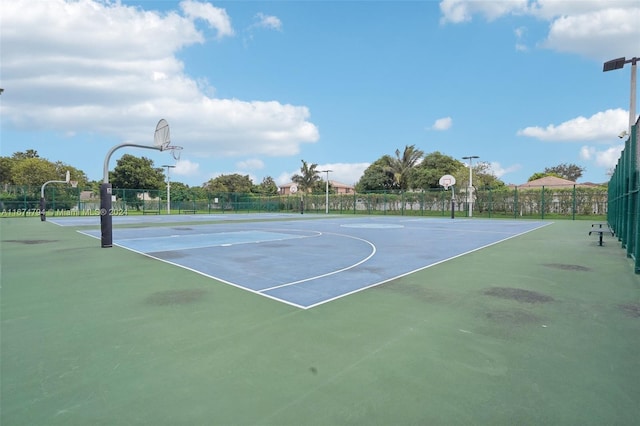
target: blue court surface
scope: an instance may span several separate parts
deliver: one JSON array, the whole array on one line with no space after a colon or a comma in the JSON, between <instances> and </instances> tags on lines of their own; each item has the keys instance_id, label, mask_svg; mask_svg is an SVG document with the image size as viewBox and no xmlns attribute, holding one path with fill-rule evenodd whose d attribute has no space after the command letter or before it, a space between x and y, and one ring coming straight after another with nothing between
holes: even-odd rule
<instances>
[{"instance_id":1,"label":"blue court surface","mask_svg":"<svg viewBox=\"0 0 640 426\"><path fill-rule=\"evenodd\" d=\"M116 245L192 271L263 296L301 308L307 309L389 281L537 229L551 223L538 221L388 217L346 217L335 216L311 220L291 220L297 215L283 215L275 220L249 222L236 220L227 220L215 223L193 223L196 216L187 217L171 217L171 223L167 224L167 217L159 216L151 219L159 223L164 220L164 226L149 226L154 223L147 217L114 217L113 241ZM64 218L52 220L59 225L80 226L76 221L84 218ZM100 239L100 229L78 231ZM116 228L118 224L135 224L137 219L143 227ZM228 215L229 219L242 219L236 215ZM199 215L204 219L212 220L211 216ZM91 218L96 225L98 218Z\"/></svg>"}]
</instances>

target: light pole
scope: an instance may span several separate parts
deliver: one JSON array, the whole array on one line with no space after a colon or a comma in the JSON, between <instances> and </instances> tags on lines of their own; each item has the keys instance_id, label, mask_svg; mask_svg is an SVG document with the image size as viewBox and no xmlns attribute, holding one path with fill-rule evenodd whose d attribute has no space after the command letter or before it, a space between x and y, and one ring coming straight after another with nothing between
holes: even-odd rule
<instances>
[{"instance_id":1,"label":"light pole","mask_svg":"<svg viewBox=\"0 0 640 426\"><path fill-rule=\"evenodd\" d=\"M326 173L326 189L325 193L326 197L325 203L326 205L326 209L325 213L328 214L329 212L329 173L333 171L328 169L327 170L323 170L319 171L322 173Z\"/></svg>"},{"instance_id":2,"label":"light pole","mask_svg":"<svg viewBox=\"0 0 640 426\"><path fill-rule=\"evenodd\" d=\"M623 57L605 62L603 66L603 72L606 72L623 68L626 63L631 63L631 81L630 96L629 119L629 126L628 131L631 135L631 127L634 125L636 117L635 111L636 99L636 74L637 62L640 58L634 57L628 60L624 57Z\"/></svg>"},{"instance_id":3,"label":"light pole","mask_svg":"<svg viewBox=\"0 0 640 426\"><path fill-rule=\"evenodd\" d=\"M473 188L472 179L472 163L473 159L477 159L480 157L479 156L472 156L468 156L462 157L462 159L469 160L469 186L467 190L468 213L468 217L472 217L473 194L472 193Z\"/></svg>"},{"instance_id":4,"label":"light pole","mask_svg":"<svg viewBox=\"0 0 640 426\"><path fill-rule=\"evenodd\" d=\"M170 207L171 203L170 198L170 169L177 167L174 165L163 165L161 166L167 168L167 214L171 215L170 211Z\"/></svg>"},{"instance_id":5,"label":"light pole","mask_svg":"<svg viewBox=\"0 0 640 426\"><path fill-rule=\"evenodd\" d=\"M635 109L636 103L636 81L637 63L640 58L636 57L627 60L624 56L616 59L605 62L603 66L603 72L605 72L623 68L626 63L631 63L631 72L630 95L629 120L628 133L629 137L632 132L632 127L635 123L636 117ZM636 163L639 171L640 169L640 146L636 146ZM635 142L640 145L640 140Z\"/></svg>"}]
</instances>

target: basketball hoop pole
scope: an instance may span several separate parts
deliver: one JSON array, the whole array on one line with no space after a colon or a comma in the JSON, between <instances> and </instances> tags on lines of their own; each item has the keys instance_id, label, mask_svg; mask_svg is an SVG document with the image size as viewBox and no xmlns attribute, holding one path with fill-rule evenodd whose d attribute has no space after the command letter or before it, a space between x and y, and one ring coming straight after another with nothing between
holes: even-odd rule
<instances>
[{"instance_id":1,"label":"basketball hoop pole","mask_svg":"<svg viewBox=\"0 0 640 426\"><path fill-rule=\"evenodd\" d=\"M444 187L445 191L449 188L453 189L452 190L451 203L451 219L455 219L455 198L454 185L456 184L456 180L454 176L448 175L443 175L439 180L439 184Z\"/></svg>"},{"instance_id":2,"label":"basketball hoop pole","mask_svg":"<svg viewBox=\"0 0 640 426\"><path fill-rule=\"evenodd\" d=\"M54 180L48 181L43 184L41 188L40 209L40 215L41 221L46 221L46 203L44 193L46 185L50 183L69 183L70 181L70 173L68 170L66 173L66 180Z\"/></svg>"},{"instance_id":3,"label":"basketball hoop pole","mask_svg":"<svg viewBox=\"0 0 640 426\"><path fill-rule=\"evenodd\" d=\"M451 190L452 190L451 203L451 219L454 219L455 217L455 199L454 186L450 186Z\"/></svg>"},{"instance_id":4,"label":"basketball hoop pole","mask_svg":"<svg viewBox=\"0 0 640 426\"><path fill-rule=\"evenodd\" d=\"M101 248L107 248L112 247L112 187L109 181L108 167L111 156L116 150L125 147L135 147L163 151L163 146L154 146L129 143L125 143L113 147L108 153L104 161L103 174L103 182L100 187L100 212L101 234Z\"/></svg>"}]
</instances>

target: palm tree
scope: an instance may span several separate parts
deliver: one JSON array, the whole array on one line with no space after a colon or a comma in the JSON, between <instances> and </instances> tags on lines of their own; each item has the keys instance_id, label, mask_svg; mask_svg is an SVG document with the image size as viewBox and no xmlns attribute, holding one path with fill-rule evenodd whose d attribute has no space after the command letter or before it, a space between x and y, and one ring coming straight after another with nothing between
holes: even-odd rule
<instances>
[{"instance_id":1,"label":"palm tree","mask_svg":"<svg viewBox=\"0 0 640 426\"><path fill-rule=\"evenodd\" d=\"M317 166L315 163L310 165L304 160L300 160L302 161L301 174L296 174L291 177L292 181L297 184L298 188L303 194L311 191L321 179L319 173L320 172L316 170Z\"/></svg>"},{"instance_id":2,"label":"palm tree","mask_svg":"<svg viewBox=\"0 0 640 426\"><path fill-rule=\"evenodd\" d=\"M405 190L409 188L411 181L411 175L417 163L424 155L423 151L415 148L415 145L406 145L401 157L399 148L395 150L396 158L391 160L389 167L391 172L393 173L395 185L401 190Z\"/></svg>"}]
</instances>

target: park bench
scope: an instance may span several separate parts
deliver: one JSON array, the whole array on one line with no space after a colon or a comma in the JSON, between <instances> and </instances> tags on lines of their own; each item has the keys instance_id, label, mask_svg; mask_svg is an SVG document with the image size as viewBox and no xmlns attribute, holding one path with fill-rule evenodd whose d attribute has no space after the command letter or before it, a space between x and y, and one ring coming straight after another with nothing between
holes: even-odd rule
<instances>
[{"instance_id":1,"label":"park bench","mask_svg":"<svg viewBox=\"0 0 640 426\"><path fill-rule=\"evenodd\" d=\"M143 215L151 214L155 214L156 215L160 214L160 212L156 210L143 210Z\"/></svg>"},{"instance_id":2,"label":"park bench","mask_svg":"<svg viewBox=\"0 0 640 426\"><path fill-rule=\"evenodd\" d=\"M614 236L614 232L609 226L607 223L593 223L592 225L592 229L593 230L589 231L589 236L590 235L594 234L599 236L598 246L603 246L603 235L604 233L611 234L611 236Z\"/></svg>"},{"instance_id":3,"label":"park bench","mask_svg":"<svg viewBox=\"0 0 640 426\"><path fill-rule=\"evenodd\" d=\"M185 209L181 210L181 213L184 214L195 214L196 212L196 210L194 209L188 209L184 210Z\"/></svg>"}]
</instances>

